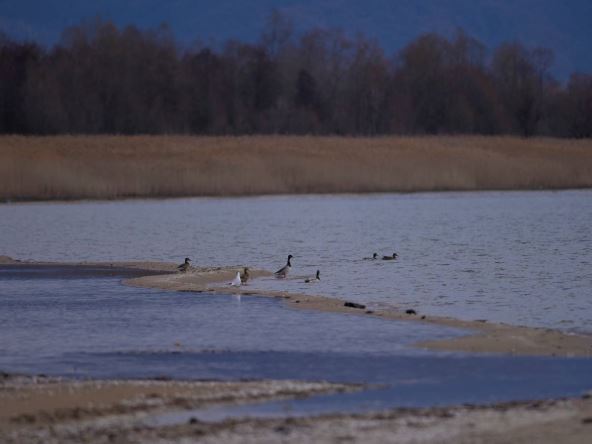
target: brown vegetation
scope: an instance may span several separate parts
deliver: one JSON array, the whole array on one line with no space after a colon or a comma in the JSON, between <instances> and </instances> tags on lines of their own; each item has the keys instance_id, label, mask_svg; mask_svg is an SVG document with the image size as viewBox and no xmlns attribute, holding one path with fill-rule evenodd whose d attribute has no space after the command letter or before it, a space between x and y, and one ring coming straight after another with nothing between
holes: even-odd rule
<instances>
[{"instance_id":1,"label":"brown vegetation","mask_svg":"<svg viewBox=\"0 0 592 444\"><path fill-rule=\"evenodd\" d=\"M131 197L216 196L298 193L401 192L439 190L551 189L592 187L592 140L524 139L512 137L392 137L370 138L274 136L228 137L142 136L67 136L43 137L2 136L0 140L0 200L105 199Z\"/></svg>"}]
</instances>

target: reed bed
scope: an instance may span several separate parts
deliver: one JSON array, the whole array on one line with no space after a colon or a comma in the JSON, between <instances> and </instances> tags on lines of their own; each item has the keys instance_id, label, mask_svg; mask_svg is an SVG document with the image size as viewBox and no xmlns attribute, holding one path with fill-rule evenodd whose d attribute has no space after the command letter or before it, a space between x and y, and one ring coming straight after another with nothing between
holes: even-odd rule
<instances>
[{"instance_id":1,"label":"reed bed","mask_svg":"<svg viewBox=\"0 0 592 444\"><path fill-rule=\"evenodd\" d=\"M183 136L59 136L49 137L1 136L0 141L0 200L111 199L133 197L221 196L304 193L350 193L458 190L544 189L592 187L592 140L575 140L538 138L451 136L423 137L387 137L365 138L296 136L197 137Z\"/></svg>"}]
</instances>

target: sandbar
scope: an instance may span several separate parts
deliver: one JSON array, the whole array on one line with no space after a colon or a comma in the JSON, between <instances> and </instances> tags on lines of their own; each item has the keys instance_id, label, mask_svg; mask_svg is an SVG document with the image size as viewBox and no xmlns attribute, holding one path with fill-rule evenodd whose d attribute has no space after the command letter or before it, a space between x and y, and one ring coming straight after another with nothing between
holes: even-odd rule
<instances>
[{"instance_id":1,"label":"sandbar","mask_svg":"<svg viewBox=\"0 0 592 444\"><path fill-rule=\"evenodd\" d=\"M249 289L249 285L234 288L228 285L238 271L242 271L243 265L219 267L192 267L187 273L180 273L176 271L177 264L162 262L141 261L129 262L91 262L69 263L21 261L5 256L0 256L0 267L52 267L59 273L59 266L67 267L67 273L72 273L73 269L99 270L102 274L111 269L114 275L120 275L125 278L122 282L127 285L164 290L229 295L260 296L281 299L289 308L351 314L403 321L416 322L466 329L468 335L445 339L425 341L414 345L429 350L452 351L474 353L497 353L513 355L535 356L592 357L592 335L569 333L553 329L511 325L483 320L464 320L448 317L422 314L420 308L415 315L393 309L369 310L344 306L346 301L321 295L309 295L279 291L265 291ZM274 275L270 271L250 267L251 279Z\"/></svg>"},{"instance_id":2,"label":"sandbar","mask_svg":"<svg viewBox=\"0 0 592 444\"><path fill-rule=\"evenodd\" d=\"M420 322L443 326L467 329L467 335L443 340L425 341L414 345L430 350L453 351L475 353L499 353L515 355L534 356L592 357L592 336L583 334L574 334L546 328L538 328L475 320L462 320L449 317L425 315L419 309L415 315L393 309L369 310L345 306L345 300L319 295L309 295L278 291L249 290L248 286L234 287L227 286L241 266L198 269L194 269L187 273L147 276L124 280L125 284L135 286L168 290L222 294L234 294L271 297L280 299L291 308L353 314L413 322ZM251 274L254 278L273 275L270 271L251 268Z\"/></svg>"}]
</instances>

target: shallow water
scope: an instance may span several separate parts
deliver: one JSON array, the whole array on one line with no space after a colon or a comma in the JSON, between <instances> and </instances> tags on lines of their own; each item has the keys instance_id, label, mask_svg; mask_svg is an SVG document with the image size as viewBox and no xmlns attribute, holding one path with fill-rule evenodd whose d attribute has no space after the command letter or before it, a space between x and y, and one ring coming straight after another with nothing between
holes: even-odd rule
<instances>
[{"instance_id":1,"label":"shallow water","mask_svg":"<svg viewBox=\"0 0 592 444\"><path fill-rule=\"evenodd\" d=\"M122 286L117 277L61 279L58 274L49 279L41 272L36 279L30 271L27 280L14 271L0 271L0 367L2 371L90 378L152 378L237 380L242 379L290 379L374 384L381 388L356 393L314 397L309 399L178 414L154 418L156 422L184 421L188 415L211 419L248 414L254 415L299 414L345 411L367 411L402 406L444 405L471 402L475 403L579 395L592 387L592 359L524 358L433 352L415 349L409 345L419 340L450 337L467 333L462 330L404 321L385 320L362 315L349 315L290 309L279 300L259 297L241 297L159 291Z\"/></svg>"},{"instance_id":2,"label":"shallow water","mask_svg":"<svg viewBox=\"0 0 592 444\"><path fill-rule=\"evenodd\" d=\"M193 258L196 266L242 264L274 270L282 266L288 253L294 254L292 279L282 280L266 279L250 284L253 289L284 289L345 298L376 306L411 308L427 314L447 315L465 319L486 319L516 324L592 332L592 191L563 191L559 192L504 192L397 194L354 196L291 196L227 199L184 199L157 201L11 204L0 206L0 253L23 259L64 260L167 260L179 262L186 256ZM395 250L401 255L397 262L365 261L361 259L374 253L389 254ZM302 283L305 276L313 275L317 268L321 270L321 282L313 286Z\"/></svg>"},{"instance_id":3,"label":"shallow water","mask_svg":"<svg viewBox=\"0 0 592 444\"><path fill-rule=\"evenodd\" d=\"M463 330L405 322L393 322L368 316L347 315L288 309L280 300L260 297L244 297L168 292L119 285L120 278L59 278L59 272L49 280L42 269L37 279L24 279L18 271L6 272L0 267L0 369L13 372L63 374L74 376L102 377L159 375L150 372L148 363L161 361L166 364L158 370L175 377L197 377L189 372L182 373L176 365L170 372L166 363L173 357L225 352L288 352L311 353L343 352L369 355L390 354L414 355L426 353L408 346L421 340L465 334ZM127 366L117 360L131 362Z\"/></svg>"},{"instance_id":4,"label":"shallow water","mask_svg":"<svg viewBox=\"0 0 592 444\"><path fill-rule=\"evenodd\" d=\"M268 362L283 362L283 378L320 379L323 375L332 374L327 379L337 382L368 382L382 385L376 388L357 392L235 406L225 406L156 415L149 420L154 424L169 424L186 422L192 417L207 421L217 421L232 417L255 416L259 417L308 416L317 414L378 411L401 407L424 407L469 404L486 404L510 401L544 399L579 396L591 388L592 359L576 359L464 356L378 356L370 360L362 360L357 355L321 355L301 356L276 353L262 358L260 355L218 356L219 362L230 362L248 368L251 375L273 374L276 366ZM302 361L315 364L306 368L298 363Z\"/></svg>"}]
</instances>

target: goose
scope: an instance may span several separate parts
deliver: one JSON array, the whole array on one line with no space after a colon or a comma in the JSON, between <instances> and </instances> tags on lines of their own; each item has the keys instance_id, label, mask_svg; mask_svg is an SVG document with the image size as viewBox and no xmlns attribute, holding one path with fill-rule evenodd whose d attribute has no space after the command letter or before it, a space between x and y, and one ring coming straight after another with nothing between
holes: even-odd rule
<instances>
[{"instance_id":1,"label":"goose","mask_svg":"<svg viewBox=\"0 0 592 444\"><path fill-rule=\"evenodd\" d=\"M248 267L244 267L244 271L243 274L240 275L240 279L242 284L246 284L250 278L249 269Z\"/></svg>"},{"instance_id":2,"label":"goose","mask_svg":"<svg viewBox=\"0 0 592 444\"><path fill-rule=\"evenodd\" d=\"M397 253L393 253L393 255L391 256L384 256L383 255L382 260L393 260L397 259L398 255Z\"/></svg>"},{"instance_id":3,"label":"goose","mask_svg":"<svg viewBox=\"0 0 592 444\"><path fill-rule=\"evenodd\" d=\"M229 285L238 287L239 286L241 285L241 279L240 272L237 272L236 276L235 277Z\"/></svg>"},{"instance_id":4,"label":"goose","mask_svg":"<svg viewBox=\"0 0 592 444\"><path fill-rule=\"evenodd\" d=\"M289 272L291 268L291 264L290 260L294 257L290 254L288 257L286 265L274 273L276 277L281 278L285 278Z\"/></svg>"},{"instance_id":5,"label":"goose","mask_svg":"<svg viewBox=\"0 0 592 444\"><path fill-rule=\"evenodd\" d=\"M314 283L320 281L320 270L317 270L316 272L316 276L313 278L309 278L305 279L304 283Z\"/></svg>"},{"instance_id":6,"label":"goose","mask_svg":"<svg viewBox=\"0 0 592 444\"><path fill-rule=\"evenodd\" d=\"M180 272L184 273L189 269L190 265L191 259L186 257L184 263L178 266L177 268Z\"/></svg>"},{"instance_id":7,"label":"goose","mask_svg":"<svg viewBox=\"0 0 592 444\"><path fill-rule=\"evenodd\" d=\"M378 254L377 253L373 253L372 257L365 257L362 259L367 260L376 260L378 258Z\"/></svg>"}]
</instances>

